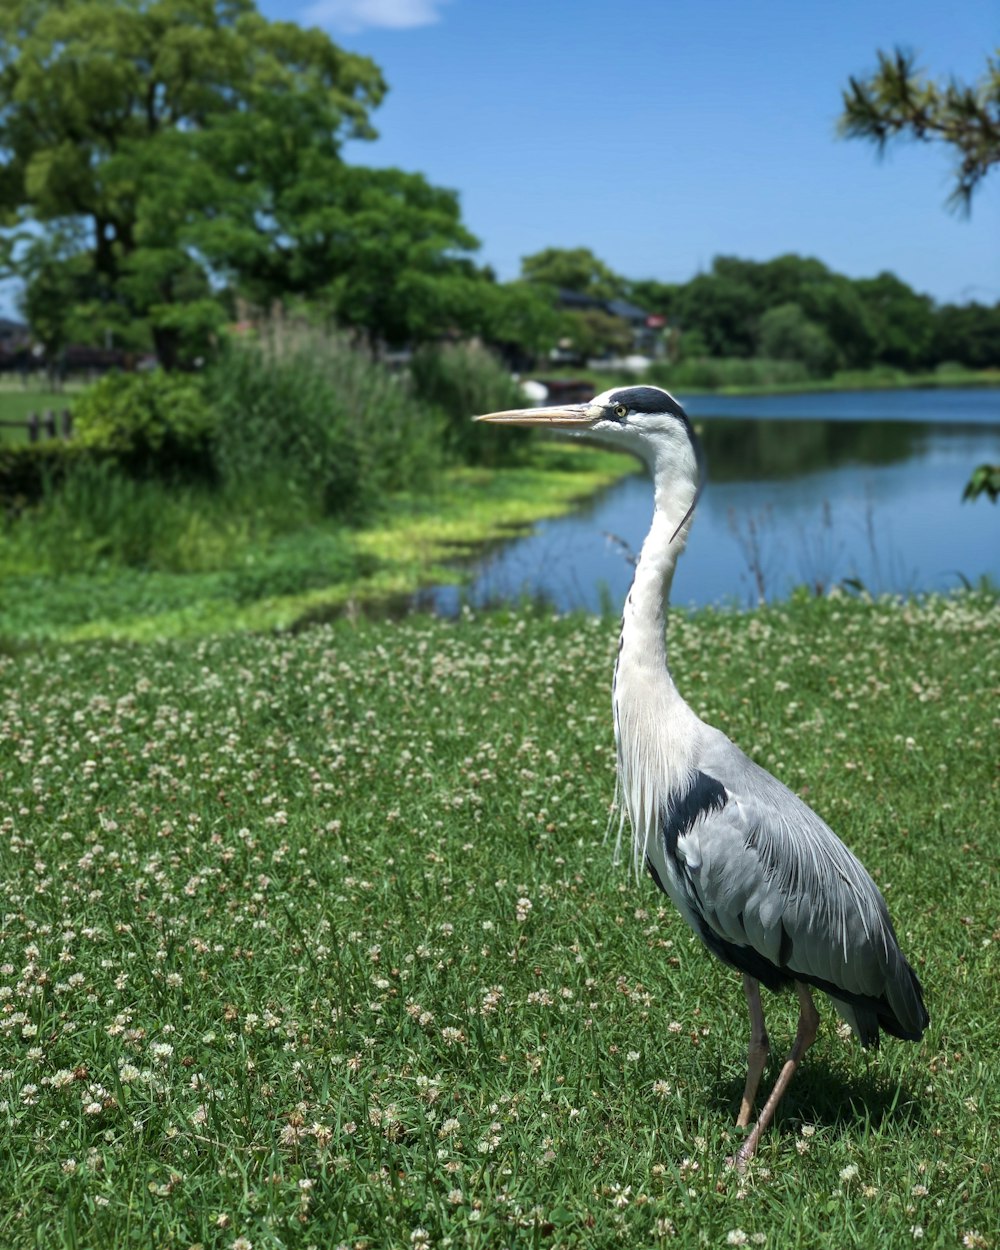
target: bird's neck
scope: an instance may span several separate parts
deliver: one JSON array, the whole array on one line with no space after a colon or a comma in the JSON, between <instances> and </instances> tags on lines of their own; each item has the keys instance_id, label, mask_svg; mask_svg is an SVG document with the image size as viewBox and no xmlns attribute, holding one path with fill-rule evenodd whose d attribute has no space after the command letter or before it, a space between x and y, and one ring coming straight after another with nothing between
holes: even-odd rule
<instances>
[{"instance_id":1,"label":"bird's neck","mask_svg":"<svg viewBox=\"0 0 1000 1250\"><path fill-rule=\"evenodd\" d=\"M624 609L613 696L620 791L632 825L637 858L641 858L668 802L689 783L701 722L679 694L671 675L667 657L666 623L669 594L677 559L685 546L695 494L695 484L675 484L669 490L657 483L655 509L652 524L644 543Z\"/></svg>"},{"instance_id":2,"label":"bird's neck","mask_svg":"<svg viewBox=\"0 0 1000 1250\"><path fill-rule=\"evenodd\" d=\"M696 489L695 484L665 485L657 482L652 523L643 545L623 613L621 646L630 666L656 685L661 696L671 700L680 698L669 670L666 639L666 625L670 591L677 560L686 545Z\"/></svg>"}]
</instances>

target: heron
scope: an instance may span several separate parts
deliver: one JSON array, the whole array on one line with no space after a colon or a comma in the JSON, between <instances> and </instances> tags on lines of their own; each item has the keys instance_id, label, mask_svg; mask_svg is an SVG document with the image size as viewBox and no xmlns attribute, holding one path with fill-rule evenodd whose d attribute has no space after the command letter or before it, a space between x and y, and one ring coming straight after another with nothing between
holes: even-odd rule
<instances>
[{"instance_id":1,"label":"heron","mask_svg":"<svg viewBox=\"0 0 1000 1250\"><path fill-rule=\"evenodd\" d=\"M667 651L667 608L676 562L685 547L704 476L701 444L683 407L663 388L637 385L604 391L589 402L488 413L477 420L581 434L636 455L648 466L653 482L654 512L624 605L612 693L618 788L631 830L636 869L644 867L712 953L741 974L750 1020L747 1075L736 1124L748 1130L733 1161L742 1172L756 1151L795 1072L816 1037L820 1019L811 992L822 990L864 1048L877 1047L881 1032L909 1041L919 1041L930 1022L918 977L902 953L882 894L860 861L803 799L748 757L724 733L702 720L682 697L671 675ZM760 994L761 984L774 993L794 987L800 1010L793 1044L770 1094L751 1128L756 1096L771 1053Z\"/></svg>"}]
</instances>

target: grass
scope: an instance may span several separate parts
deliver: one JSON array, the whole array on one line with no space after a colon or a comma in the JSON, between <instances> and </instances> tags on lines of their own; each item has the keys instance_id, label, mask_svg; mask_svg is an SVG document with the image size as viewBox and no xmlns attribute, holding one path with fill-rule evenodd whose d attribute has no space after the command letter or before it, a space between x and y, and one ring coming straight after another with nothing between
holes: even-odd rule
<instances>
[{"instance_id":1,"label":"grass","mask_svg":"<svg viewBox=\"0 0 1000 1250\"><path fill-rule=\"evenodd\" d=\"M76 387L55 393L32 382L27 388L6 378L0 384L0 422L12 421L24 422L31 413L37 412L42 417L48 409L54 411L58 417L64 408L72 409ZM10 428L0 424L0 443L22 443L27 441L27 431L22 428Z\"/></svg>"},{"instance_id":2,"label":"grass","mask_svg":"<svg viewBox=\"0 0 1000 1250\"><path fill-rule=\"evenodd\" d=\"M783 383L773 381L756 385L724 385L710 388L688 385L683 382L656 382L682 394L770 395L774 394L965 387L1000 387L1000 370L970 370L955 365L930 372L912 373L883 366L872 370L844 370L836 372L832 377ZM588 368L576 369L568 368L542 372L544 376L581 378L589 380L597 393L616 386L641 383L643 379L632 374L606 373Z\"/></svg>"},{"instance_id":3,"label":"grass","mask_svg":"<svg viewBox=\"0 0 1000 1250\"><path fill-rule=\"evenodd\" d=\"M926 990L933 1024L919 1046L887 1040L877 1057L840 1037L828 1007L818 1038L745 1180L727 1171L748 1032L738 978L710 958L651 884L612 869L606 830L614 774L608 691L618 632L614 621L527 613L329 625L293 634L140 645L89 643L0 659L0 1122L0 1243L5 1247L285 1248L719 1246L994 1246L1000 1208L995 1182L1000 1075L996 1020L996 693L1000 671L997 599L967 595L918 605L806 599L745 615L706 612L671 617L671 651L678 682L694 706L815 804L877 875ZM776 1062L794 1030L794 1001L767 999Z\"/></svg>"},{"instance_id":4,"label":"grass","mask_svg":"<svg viewBox=\"0 0 1000 1250\"><path fill-rule=\"evenodd\" d=\"M79 524L64 516L65 495L37 518L22 518L10 526L0 553L0 647L41 640L193 638L227 631L290 628L360 606L384 605L404 600L423 584L460 581L464 573L455 563L483 544L522 531L539 519L568 511L575 503L632 470L631 459L579 446L539 442L528 464L500 469L465 467L446 471L436 491L394 495L379 518L354 531L332 522L305 522L284 532L270 532L266 517L255 516L251 498L241 516L211 497L140 483L99 491L97 501L81 503ZM159 562L139 568L109 544L113 538L140 551L156 551Z\"/></svg>"}]
</instances>

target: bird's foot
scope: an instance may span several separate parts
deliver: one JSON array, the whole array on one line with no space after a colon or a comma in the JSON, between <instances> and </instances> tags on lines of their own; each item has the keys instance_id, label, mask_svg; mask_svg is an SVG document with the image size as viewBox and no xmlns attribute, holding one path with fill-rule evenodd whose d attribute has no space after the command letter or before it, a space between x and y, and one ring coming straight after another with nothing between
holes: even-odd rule
<instances>
[{"instance_id":1,"label":"bird's foot","mask_svg":"<svg viewBox=\"0 0 1000 1250\"><path fill-rule=\"evenodd\" d=\"M755 1154L760 1134L753 1130L735 1154L726 1158L726 1168L736 1171L739 1175L743 1175L746 1171L750 1160Z\"/></svg>"}]
</instances>

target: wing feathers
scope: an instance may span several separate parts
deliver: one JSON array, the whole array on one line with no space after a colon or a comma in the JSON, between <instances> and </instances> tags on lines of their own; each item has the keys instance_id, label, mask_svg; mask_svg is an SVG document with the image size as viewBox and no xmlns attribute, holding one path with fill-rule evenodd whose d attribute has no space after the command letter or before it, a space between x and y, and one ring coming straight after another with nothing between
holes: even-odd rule
<instances>
[{"instance_id":1,"label":"wing feathers","mask_svg":"<svg viewBox=\"0 0 1000 1250\"><path fill-rule=\"evenodd\" d=\"M712 730L689 789L668 807L662 822L664 861L656 877L670 876L671 896L683 895L682 910L717 955L775 988L794 977L811 983L828 992L865 1045L877 1040L879 1026L900 1037L919 1038L928 1021L919 982L901 953L883 897L865 869L829 828L800 798L755 764L718 731Z\"/></svg>"}]
</instances>

